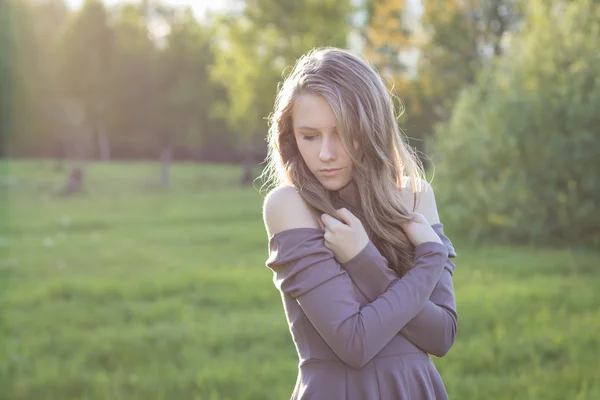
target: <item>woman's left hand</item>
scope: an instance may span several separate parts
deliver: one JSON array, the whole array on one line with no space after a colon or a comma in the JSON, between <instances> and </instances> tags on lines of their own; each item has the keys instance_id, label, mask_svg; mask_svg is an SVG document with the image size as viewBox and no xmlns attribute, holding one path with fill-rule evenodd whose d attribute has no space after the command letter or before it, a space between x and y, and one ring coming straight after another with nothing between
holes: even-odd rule
<instances>
[{"instance_id":1,"label":"woman's left hand","mask_svg":"<svg viewBox=\"0 0 600 400\"><path fill-rule=\"evenodd\" d=\"M338 262L345 263L360 253L366 246L370 240L360 220L345 208L337 210L342 221L339 220L327 214L322 214L320 219L321 221L321 227L325 232L324 236L325 240L325 246L333 252Z\"/></svg>"}]
</instances>

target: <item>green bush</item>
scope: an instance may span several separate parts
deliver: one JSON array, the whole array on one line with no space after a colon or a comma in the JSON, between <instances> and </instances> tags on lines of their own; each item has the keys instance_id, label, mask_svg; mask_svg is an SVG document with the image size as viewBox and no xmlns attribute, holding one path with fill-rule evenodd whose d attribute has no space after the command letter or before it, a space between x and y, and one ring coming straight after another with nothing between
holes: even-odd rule
<instances>
[{"instance_id":1,"label":"green bush","mask_svg":"<svg viewBox=\"0 0 600 400\"><path fill-rule=\"evenodd\" d=\"M435 169L435 187L443 218L453 230L474 238L519 242L600 244L600 183L598 177L600 169L600 53L596 47L600 36L600 4L591 0L546 3L536 0L530 3L522 32L514 38L508 52L482 72L475 83L462 92L449 121L437 127L432 152Z\"/></svg>"}]
</instances>

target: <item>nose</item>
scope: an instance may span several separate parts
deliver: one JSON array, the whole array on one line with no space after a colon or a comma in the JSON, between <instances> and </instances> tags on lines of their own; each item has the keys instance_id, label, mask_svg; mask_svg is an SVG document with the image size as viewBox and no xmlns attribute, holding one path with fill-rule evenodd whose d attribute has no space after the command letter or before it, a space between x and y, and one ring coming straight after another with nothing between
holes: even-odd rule
<instances>
[{"instance_id":1,"label":"nose","mask_svg":"<svg viewBox=\"0 0 600 400\"><path fill-rule=\"evenodd\" d=\"M336 153L335 144L331 139L327 138L323 138L320 150L319 157L322 162L329 162L336 159Z\"/></svg>"}]
</instances>

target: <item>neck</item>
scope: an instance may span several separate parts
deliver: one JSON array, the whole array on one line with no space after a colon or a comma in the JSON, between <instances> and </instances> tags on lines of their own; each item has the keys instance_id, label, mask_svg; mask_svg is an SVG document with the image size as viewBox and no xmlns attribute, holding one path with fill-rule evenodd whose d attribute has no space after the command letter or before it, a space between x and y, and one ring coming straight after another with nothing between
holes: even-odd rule
<instances>
[{"instance_id":1,"label":"neck","mask_svg":"<svg viewBox=\"0 0 600 400\"><path fill-rule=\"evenodd\" d=\"M354 208L360 208L360 198L358 188L354 180L352 180L345 186L337 191L337 195L341 200L349 205Z\"/></svg>"}]
</instances>

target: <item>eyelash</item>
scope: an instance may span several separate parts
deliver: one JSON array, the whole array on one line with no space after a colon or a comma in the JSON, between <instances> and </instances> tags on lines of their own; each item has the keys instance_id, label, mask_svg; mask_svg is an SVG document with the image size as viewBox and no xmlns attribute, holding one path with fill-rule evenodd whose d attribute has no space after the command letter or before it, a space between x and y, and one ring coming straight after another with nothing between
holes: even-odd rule
<instances>
[{"instance_id":1,"label":"eyelash","mask_svg":"<svg viewBox=\"0 0 600 400\"><path fill-rule=\"evenodd\" d=\"M311 136L305 136L307 135L303 136L303 140L312 141L314 140L316 136L315 135Z\"/></svg>"}]
</instances>

